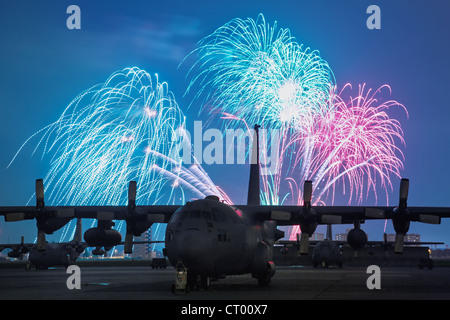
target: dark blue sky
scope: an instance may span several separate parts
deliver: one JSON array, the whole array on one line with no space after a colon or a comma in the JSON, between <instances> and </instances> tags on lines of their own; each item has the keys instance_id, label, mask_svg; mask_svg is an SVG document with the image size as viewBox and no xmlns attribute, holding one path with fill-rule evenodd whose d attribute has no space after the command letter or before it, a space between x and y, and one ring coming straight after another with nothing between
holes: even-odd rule
<instances>
[{"instance_id":1,"label":"dark blue sky","mask_svg":"<svg viewBox=\"0 0 450 320\"><path fill-rule=\"evenodd\" d=\"M419 1L406 0L376 1L355 0L281 1L64 1L43 0L35 1L3 0L0 5L0 132L0 205L24 205L33 193L34 179L44 176L48 169L48 159L41 160L39 154L31 156L32 148L26 148L9 169L5 169L16 151L28 137L46 125L56 120L70 101L81 91L106 80L111 73L126 67L137 66L151 73L158 73L160 81L166 81L181 107L186 108L190 101L182 96L187 85L185 68L177 69L181 59L193 49L199 40L233 18L254 18L261 12L271 25L276 19L279 27L289 28L298 42L317 50L330 65L339 87L350 81L355 87L362 82L375 89L384 84L389 84L392 89L391 97L405 105L409 113L409 118L400 112L395 115L402 124L406 143L403 176L410 178L409 206L450 206L449 164L450 148L450 107L448 100L450 65L450 22L448 18L450 4L447 0ZM224 166L219 169L206 167L208 174L238 203L243 203L241 186L247 183L246 167L236 168ZM30 242L35 236L35 222L7 224L2 220L0 224L0 242L17 242L23 233ZM422 240L450 242L450 222L445 221L441 226L432 226L413 223L409 232L422 233ZM366 26L366 8L374 3L381 8L381 30L369 30ZM66 26L66 9L73 3L81 8L81 30L68 30ZM371 222L363 226L372 241L382 239L383 222ZM398 183L393 179L394 189L390 195L390 205L398 204ZM197 120L196 106L186 112L189 121ZM371 198L363 204L374 205ZM390 222L388 232L393 232Z\"/></svg>"}]
</instances>

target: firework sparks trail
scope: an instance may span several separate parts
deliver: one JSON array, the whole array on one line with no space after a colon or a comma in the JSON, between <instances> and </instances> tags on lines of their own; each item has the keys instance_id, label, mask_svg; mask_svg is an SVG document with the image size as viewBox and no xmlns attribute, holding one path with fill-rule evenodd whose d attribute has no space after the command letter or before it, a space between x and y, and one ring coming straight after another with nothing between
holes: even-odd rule
<instances>
[{"instance_id":1,"label":"firework sparks trail","mask_svg":"<svg viewBox=\"0 0 450 320\"><path fill-rule=\"evenodd\" d=\"M395 105L404 107L395 101L379 103L377 96L386 85L373 92L363 85L355 98L344 99L343 94L347 86L338 95L334 76L328 64L318 53L297 43L288 29L277 29L276 21L271 27L260 14L256 20L233 19L200 42L198 48L191 53L198 58L188 72L192 77L186 92L197 90L194 100L204 97L203 107L208 107L211 114L222 114L227 124L236 125L243 122L247 129L256 123L263 123L265 128L280 130L281 142L274 151L279 157L276 173L262 176L262 204L281 204L289 198L300 205L303 197L299 184L305 180L312 180L316 191L313 195L313 204L323 204L330 195L333 203L337 184L342 184L344 192L349 193L349 203L354 197L359 201L379 184L386 190L391 186L390 175L398 175L402 167L401 152L395 143L399 141L404 143L400 123L387 115L386 110ZM142 204L172 203L181 196L183 202L189 192L196 197L219 193L226 202L232 202L219 187L215 186L197 161L189 168L168 156L177 143L172 138L175 131L184 127L184 117L166 83L153 82L149 74L137 68L128 68L113 74L105 83L90 88L75 98L56 122L44 128L31 137L25 143L42 133L35 150L42 146L42 156L52 153L51 168L45 179L51 187L49 200L56 205L71 204L122 205L126 203L127 181L136 180L140 190L137 201ZM281 187L285 182L290 192L283 194Z\"/></svg>"},{"instance_id":2,"label":"firework sparks trail","mask_svg":"<svg viewBox=\"0 0 450 320\"><path fill-rule=\"evenodd\" d=\"M313 51L298 44L291 35L289 29L277 29L277 22L271 27L266 21L261 13L256 21L252 19L242 20L237 18L232 20L201 41L198 48L190 54L198 56L198 61L189 69L188 76L199 70L191 80L186 93L190 91L195 84L200 84L195 99L204 94L208 105L212 105L212 112L216 109L245 119L249 124L260 122L271 128L278 128L282 126L300 127L305 117L309 117L311 113L324 111L322 107L329 99L329 93L334 83L334 76L326 61L322 59L317 51Z\"/></svg>"},{"instance_id":3,"label":"firework sparks trail","mask_svg":"<svg viewBox=\"0 0 450 320\"><path fill-rule=\"evenodd\" d=\"M321 145L315 148L321 152L315 155L311 162L311 171L314 175L313 184L318 185L324 180L325 185L317 197L320 198L322 194L332 186L342 177L344 193L346 189L345 182L349 184L349 204L352 199L356 199L358 203L362 202L365 187L367 196L371 188L376 195L377 176L379 178L381 187L386 191L386 197L388 201L387 189L392 187L389 176L393 175L400 178L400 171L403 167L402 159L404 155L396 143L404 144L403 132L399 121L389 117L386 111L393 106L401 107L407 115L406 107L394 100L379 103L377 95L385 88L390 89L387 85L381 87L373 93L371 89L365 91L365 85L360 85L357 97L350 97L347 103L341 97L344 89L338 99L334 111L329 113L328 117L320 119L322 123L316 126L317 131L314 136L315 140ZM351 87L346 85L343 89Z\"/></svg>"},{"instance_id":4,"label":"firework sparks trail","mask_svg":"<svg viewBox=\"0 0 450 320\"><path fill-rule=\"evenodd\" d=\"M380 185L385 191L387 205L389 201L388 190L392 190L391 175L401 178L400 171L403 167L403 154L397 143L405 144L403 137L403 132L399 121L388 116L387 112L390 107L399 107L408 115L405 107L396 101L392 100L381 102L381 90L391 88L385 84L372 93L371 89L365 90L365 85L360 85L357 96L350 96L347 101L342 97L346 89L351 90L351 85L346 85L339 95L335 97L334 109L325 117L318 117L313 128L309 131L300 135L298 139L303 142L299 144L304 151L296 162L308 164L301 167L300 178L296 181L312 180L313 188L316 192L313 199L315 205L324 204L323 195L331 195L331 202L334 203L336 184L340 184L344 194L348 191L348 204L354 201L360 204L372 189L376 202L377 198L376 186ZM292 176L288 178L291 188L291 195L297 195L296 202L302 204L302 195L295 180ZM293 227L292 235L298 232L298 227Z\"/></svg>"},{"instance_id":5,"label":"firework sparks trail","mask_svg":"<svg viewBox=\"0 0 450 320\"><path fill-rule=\"evenodd\" d=\"M204 95L205 105L212 105L211 113L219 110L229 119L244 120L246 124L263 123L265 127L280 129L282 137L289 137L292 133L292 128L301 129L314 114L325 112L324 106L329 106L330 92L334 85L334 76L326 61L321 58L318 52L299 45L291 35L289 29L277 29L277 23L270 27L261 13L256 20L233 19L200 42L198 48L190 54L198 56L198 61L190 68L188 75L196 74L192 78L186 92L187 94L196 85L197 92L194 99ZM278 203L278 183L265 183L266 188L273 187L276 196L267 197ZM283 139L279 150L271 150L281 156L289 144L287 139ZM283 165L278 165L280 171Z\"/></svg>"},{"instance_id":6,"label":"firework sparks trail","mask_svg":"<svg viewBox=\"0 0 450 320\"><path fill-rule=\"evenodd\" d=\"M380 104L380 92L389 86L383 86L372 93L371 89L365 91L365 85L359 86L357 97L346 99L342 96L352 88L347 84L338 95L333 73L328 65L317 53L298 44L287 29L277 29L276 23L271 27L260 14L257 20L233 19L200 42L198 48L190 54L197 56L197 61L187 73L191 78L186 94L195 88L197 93L192 100L203 98L203 106L208 107L211 115L222 114L227 124L236 125L243 122L247 128L255 123L262 123L264 127L281 130L281 143L276 151L279 156L278 168L274 175L262 176L262 204L282 204L288 197L281 192L281 184L286 181L292 201L300 206L303 202L302 188L299 184L306 180L313 180L313 204L322 205L329 196L334 204L336 186L342 183L342 190L349 195L349 204L353 199L359 203L373 190L376 197L376 187L379 183L388 196L388 188L392 188L390 175L400 176L403 155L395 143L404 143L400 122L389 117L386 111L392 106L399 106L406 110L402 104L392 100Z\"/></svg>"},{"instance_id":7,"label":"firework sparks trail","mask_svg":"<svg viewBox=\"0 0 450 320\"><path fill-rule=\"evenodd\" d=\"M156 204L183 203L192 197L204 197L211 194L217 195L226 201L230 201L224 192L216 186L198 164L189 169L185 167L180 158L178 162L168 156L177 148L177 141L173 139L175 131L185 126L185 118L167 84L158 82L158 77L154 79L144 70L134 67L115 72L102 84L96 85L77 96L64 111L57 121L39 131L23 144L29 143L30 139L42 134L34 152L42 146L42 156L51 155L50 168L45 178L49 202L53 205L127 205L127 186L129 181L136 180L138 187L137 204ZM63 231L63 238L67 235L72 226L67 225ZM123 223L119 223L116 228L120 231Z\"/></svg>"}]
</instances>

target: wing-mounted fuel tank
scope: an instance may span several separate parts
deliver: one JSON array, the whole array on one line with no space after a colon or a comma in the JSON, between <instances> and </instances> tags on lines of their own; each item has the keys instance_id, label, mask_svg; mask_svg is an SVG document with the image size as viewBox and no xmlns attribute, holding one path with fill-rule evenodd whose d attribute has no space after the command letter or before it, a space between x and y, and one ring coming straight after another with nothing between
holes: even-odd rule
<instances>
[{"instance_id":1,"label":"wing-mounted fuel tank","mask_svg":"<svg viewBox=\"0 0 450 320\"><path fill-rule=\"evenodd\" d=\"M355 250L358 250L366 246L368 239L367 235L360 227L360 222L357 218L354 222L354 228L349 231L347 235L347 241L350 246Z\"/></svg>"},{"instance_id":2,"label":"wing-mounted fuel tank","mask_svg":"<svg viewBox=\"0 0 450 320\"><path fill-rule=\"evenodd\" d=\"M91 228L87 230L84 234L84 238L86 242L89 246L98 247L113 247L120 244L122 237L120 233L116 230L112 229L112 226L114 226L114 222L112 221L113 213L103 212L99 212L97 218L98 218L97 227Z\"/></svg>"}]
</instances>

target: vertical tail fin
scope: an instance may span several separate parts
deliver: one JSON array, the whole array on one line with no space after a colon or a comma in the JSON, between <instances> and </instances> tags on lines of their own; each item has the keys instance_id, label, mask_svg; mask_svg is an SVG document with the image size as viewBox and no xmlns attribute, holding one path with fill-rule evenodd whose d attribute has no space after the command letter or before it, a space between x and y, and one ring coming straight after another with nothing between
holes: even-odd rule
<instances>
[{"instance_id":1,"label":"vertical tail fin","mask_svg":"<svg viewBox=\"0 0 450 320\"><path fill-rule=\"evenodd\" d=\"M255 124L254 129L253 145L252 150L250 169L250 173L248 189L248 194L247 205L260 205L260 182L259 153L259 134L258 129L260 126Z\"/></svg>"}]
</instances>

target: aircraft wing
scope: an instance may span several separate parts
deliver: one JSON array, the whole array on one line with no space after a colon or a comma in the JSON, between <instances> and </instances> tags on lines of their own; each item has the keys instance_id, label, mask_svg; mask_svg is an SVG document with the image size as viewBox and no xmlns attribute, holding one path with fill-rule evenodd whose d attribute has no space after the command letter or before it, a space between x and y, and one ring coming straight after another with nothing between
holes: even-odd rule
<instances>
[{"instance_id":1,"label":"aircraft wing","mask_svg":"<svg viewBox=\"0 0 450 320\"><path fill-rule=\"evenodd\" d=\"M443 242L417 242L405 241L404 244L406 246L412 246L431 245L439 245L446 244ZM369 241L368 240L367 245L372 246L376 245L383 246L394 246L395 244L395 242L389 241L390 242L378 241Z\"/></svg>"},{"instance_id":2,"label":"aircraft wing","mask_svg":"<svg viewBox=\"0 0 450 320\"><path fill-rule=\"evenodd\" d=\"M251 216L254 220L276 220L279 225L345 224L350 223L358 224L369 219L392 219L398 233L405 234L409 226L409 221L416 221L426 223L439 224L442 217L450 217L450 207L408 207L407 202L409 187L409 179L401 179L399 197L399 203L397 207L367 206L311 206L312 194L312 181L305 181L303 195L303 206L262 206L250 205L237 207Z\"/></svg>"},{"instance_id":3,"label":"aircraft wing","mask_svg":"<svg viewBox=\"0 0 450 320\"><path fill-rule=\"evenodd\" d=\"M441 218L446 218L450 217L450 207L409 207L402 212L396 207L372 206L317 206L306 208L302 206L253 206L241 205L236 207L257 221L274 220L281 226L286 225L298 225L310 221L319 224L352 224L357 220L361 222L366 220L385 219L395 219L400 218L412 221L435 224L440 224Z\"/></svg>"},{"instance_id":4,"label":"aircraft wing","mask_svg":"<svg viewBox=\"0 0 450 320\"><path fill-rule=\"evenodd\" d=\"M39 250L45 250L45 234L51 234L62 227L74 218L88 218L97 219L99 223L106 220L106 224L114 220L126 220L126 231L125 244L127 253L131 251L133 236L138 236L144 232L154 223L167 223L172 215L180 206L176 205L135 206L133 201L132 205L124 206L47 206L39 205L39 199L37 206L15 207L0 207L0 215L4 215L5 221L19 221L29 219L36 219L36 223L38 231L37 240L37 245Z\"/></svg>"},{"instance_id":5,"label":"aircraft wing","mask_svg":"<svg viewBox=\"0 0 450 320\"><path fill-rule=\"evenodd\" d=\"M136 181L130 181L128 189L128 206L45 206L44 197L44 187L42 179L36 179L36 206L14 207L0 207L0 215L4 216L6 221L19 221L29 219L36 219L38 228L49 234L58 229L73 218L91 218L101 220L126 220L127 224L132 223L144 222L155 223L161 222L162 223L168 222L171 216L180 206L174 205L162 205L136 206Z\"/></svg>"},{"instance_id":6,"label":"aircraft wing","mask_svg":"<svg viewBox=\"0 0 450 320\"><path fill-rule=\"evenodd\" d=\"M0 215L4 216L6 221L18 221L37 218L39 216L44 216L47 218L63 219L82 218L88 218L104 220L125 220L130 217L129 207L125 206L47 206L41 210L33 206L12 206L10 207L0 207ZM139 206L135 207L133 215L137 220L142 221L167 223L172 215L180 206L178 205L155 205L151 206Z\"/></svg>"},{"instance_id":7,"label":"aircraft wing","mask_svg":"<svg viewBox=\"0 0 450 320\"><path fill-rule=\"evenodd\" d=\"M291 240L278 240L273 244L277 245L292 246L298 247L300 246L300 242L299 241ZM320 240L311 240L310 239L309 244L314 246L321 242ZM332 241L332 242L337 244L338 245L343 245L348 243L345 241Z\"/></svg>"},{"instance_id":8,"label":"aircraft wing","mask_svg":"<svg viewBox=\"0 0 450 320\"><path fill-rule=\"evenodd\" d=\"M17 244L0 244L0 252L4 250L5 249L10 249L14 251L22 251L25 253L29 252L31 249L35 244L29 243L19 243Z\"/></svg>"},{"instance_id":9,"label":"aircraft wing","mask_svg":"<svg viewBox=\"0 0 450 320\"><path fill-rule=\"evenodd\" d=\"M405 241L404 244L406 246L428 245L439 245L446 244L443 242L415 242ZM394 246L395 242L389 241L388 242L382 241L367 241L367 245L372 246L378 245L381 246ZM299 246L299 241L291 240L279 240L275 241L276 246L277 245L282 245ZM338 245L343 245L347 244L347 241L338 240L332 240L332 242ZM322 241L319 240L311 240L309 245L315 245Z\"/></svg>"},{"instance_id":10,"label":"aircraft wing","mask_svg":"<svg viewBox=\"0 0 450 320\"><path fill-rule=\"evenodd\" d=\"M279 226L288 225L300 225L302 232L300 242L300 252L305 255L308 251L309 243L309 238L314 232L318 224L354 224L352 240L354 247L364 245L368 238L360 228L360 224L366 220L379 219L391 219L396 232L395 253L403 253L404 238L409 229L411 221L433 224L440 224L442 218L446 218L450 217L450 208L446 207L406 207L406 201L401 200L399 206L395 207L367 206L310 206L307 201L304 206L235 206L240 210L246 213L250 218L256 221L275 220Z\"/></svg>"}]
</instances>

